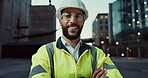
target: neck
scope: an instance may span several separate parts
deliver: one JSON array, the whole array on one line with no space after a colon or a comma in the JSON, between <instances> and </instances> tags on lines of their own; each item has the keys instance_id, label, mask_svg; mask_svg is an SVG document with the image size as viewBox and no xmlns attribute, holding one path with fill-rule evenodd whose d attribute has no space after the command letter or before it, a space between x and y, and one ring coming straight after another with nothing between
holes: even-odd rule
<instances>
[{"instance_id":1,"label":"neck","mask_svg":"<svg viewBox=\"0 0 148 78\"><path fill-rule=\"evenodd\" d=\"M70 44L74 49L76 47L80 39L80 37L76 39L72 40L71 40L67 38L63 35L64 36L62 36L64 40L66 40L69 44L70 42Z\"/></svg>"}]
</instances>

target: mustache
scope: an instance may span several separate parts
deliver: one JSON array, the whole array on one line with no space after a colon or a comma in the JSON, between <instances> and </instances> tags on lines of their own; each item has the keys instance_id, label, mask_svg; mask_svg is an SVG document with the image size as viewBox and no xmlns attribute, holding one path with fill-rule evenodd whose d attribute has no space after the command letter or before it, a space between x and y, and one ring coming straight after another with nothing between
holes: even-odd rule
<instances>
[{"instance_id":1,"label":"mustache","mask_svg":"<svg viewBox=\"0 0 148 78\"><path fill-rule=\"evenodd\" d=\"M80 28L80 26L76 24L70 24L66 26L68 28L72 26L77 26L75 27Z\"/></svg>"}]
</instances>

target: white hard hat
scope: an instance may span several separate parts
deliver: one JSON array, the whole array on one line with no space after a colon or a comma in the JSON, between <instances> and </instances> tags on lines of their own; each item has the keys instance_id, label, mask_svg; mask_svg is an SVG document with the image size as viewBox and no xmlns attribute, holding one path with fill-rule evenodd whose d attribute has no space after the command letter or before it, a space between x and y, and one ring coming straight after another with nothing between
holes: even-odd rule
<instances>
[{"instance_id":1,"label":"white hard hat","mask_svg":"<svg viewBox=\"0 0 148 78\"><path fill-rule=\"evenodd\" d=\"M83 11L84 13L84 19L85 21L88 17L88 12L84 4L81 0L63 0L61 4L59 9L58 9L56 14L58 19L61 19L62 18L61 13L62 10L66 8L77 8Z\"/></svg>"}]
</instances>

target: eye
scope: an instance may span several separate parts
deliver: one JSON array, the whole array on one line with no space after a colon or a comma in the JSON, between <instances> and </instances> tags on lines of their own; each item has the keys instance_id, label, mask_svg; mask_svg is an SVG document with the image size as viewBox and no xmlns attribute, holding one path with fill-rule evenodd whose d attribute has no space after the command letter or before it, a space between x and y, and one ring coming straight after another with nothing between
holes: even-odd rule
<instances>
[{"instance_id":1,"label":"eye","mask_svg":"<svg viewBox=\"0 0 148 78\"><path fill-rule=\"evenodd\" d=\"M68 18L72 17L71 16L71 14L69 13L63 13L63 17Z\"/></svg>"},{"instance_id":2,"label":"eye","mask_svg":"<svg viewBox=\"0 0 148 78\"><path fill-rule=\"evenodd\" d=\"M70 18L72 16L69 14L64 16L67 18Z\"/></svg>"},{"instance_id":3,"label":"eye","mask_svg":"<svg viewBox=\"0 0 148 78\"><path fill-rule=\"evenodd\" d=\"M76 15L76 17L79 21L83 21L83 16L81 15Z\"/></svg>"},{"instance_id":4,"label":"eye","mask_svg":"<svg viewBox=\"0 0 148 78\"><path fill-rule=\"evenodd\" d=\"M76 15L76 17L77 19L82 18L78 15Z\"/></svg>"}]
</instances>

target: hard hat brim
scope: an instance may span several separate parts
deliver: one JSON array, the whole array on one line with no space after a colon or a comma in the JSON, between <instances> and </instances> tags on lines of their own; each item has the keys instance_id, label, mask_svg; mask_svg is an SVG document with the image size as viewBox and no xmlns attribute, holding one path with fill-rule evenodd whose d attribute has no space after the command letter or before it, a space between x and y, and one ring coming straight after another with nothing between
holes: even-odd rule
<instances>
[{"instance_id":1,"label":"hard hat brim","mask_svg":"<svg viewBox=\"0 0 148 78\"><path fill-rule=\"evenodd\" d=\"M56 14L57 18L60 19L62 18L61 14L62 16L61 11L67 8L76 8L81 10L84 14L84 19L85 21L88 17L88 11L84 9L75 7L63 7L59 8Z\"/></svg>"}]
</instances>

